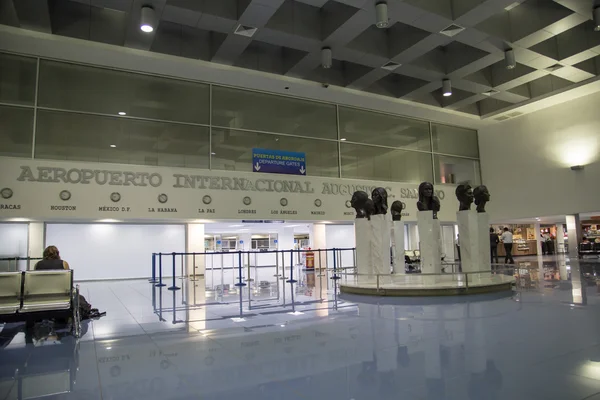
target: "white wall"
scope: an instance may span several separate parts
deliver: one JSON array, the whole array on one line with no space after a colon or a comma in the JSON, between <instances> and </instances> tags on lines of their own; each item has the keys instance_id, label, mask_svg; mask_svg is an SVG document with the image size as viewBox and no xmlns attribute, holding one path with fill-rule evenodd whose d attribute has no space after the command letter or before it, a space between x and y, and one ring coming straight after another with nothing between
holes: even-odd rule
<instances>
[{"instance_id":1,"label":"white wall","mask_svg":"<svg viewBox=\"0 0 600 400\"><path fill-rule=\"evenodd\" d=\"M326 243L328 249L337 248L355 248L355 238L354 225L325 225L326 235ZM342 261L341 265L344 267L354 266L353 251L342 251L341 257ZM328 267L333 269L333 253L328 251L327 259ZM337 266L338 268L340 265L338 259Z\"/></svg>"},{"instance_id":2,"label":"white wall","mask_svg":"<svg viewBox=\"0 0 600 400\"><path fill-rule=\"evenodd\" d=\"M45 223L41 222L30 222L28 229L28 256L32 258L42 258L45 245L44 241L45 239ZM27 268L32 270L37 262L36 260L31 260Z\"/></svg>"},{"instance_id":3,"label":"white wall","mask_svg":"<svg viewBox=\"0 0 600 400\"><path fill-rule=\"evenodd\" d=\"M491 194L491 202L487 208L494 221L518 218L572 214L580 212L594 212L600 210L598 178L600 174L598 155L600 143L600 92L481 129L479 136L482 177ZM568 167L581 164L586 166L583 171L573 171Z\"/></svg>"},{"instance_id":4,"label":"white wall","mask_svg":"<svg viewBox=\"0 0 600 400\"><path fill-rule=\"evenodd\" d=\"M68 262L74 271L76 280L134 278L147 277L151 276L151 253L184 252L186 247L185 232L185 225L141 225L107 224L46 224L46 244L58 246L62 258ZM172 256L163 256L163 276L171 275L172 265ZM180 262L178 257L176 267L179 276Z\"/></svg>"},{"instance_id":5,"label":"white wall","mask_svg":"<svg viewBox=\"0 0 600 400\"><path fill-rule=\"evenodd\" d=\"M0 258L9 257L27 257L28 235L28 225L25 223L0 223ZM8 261L0 261L0 271L8 271ZM26 270L26 261L19 261L18 264L19 270ZM10 271L15 271L15 261L10 261Z\"/></svg>"}]
</instances>

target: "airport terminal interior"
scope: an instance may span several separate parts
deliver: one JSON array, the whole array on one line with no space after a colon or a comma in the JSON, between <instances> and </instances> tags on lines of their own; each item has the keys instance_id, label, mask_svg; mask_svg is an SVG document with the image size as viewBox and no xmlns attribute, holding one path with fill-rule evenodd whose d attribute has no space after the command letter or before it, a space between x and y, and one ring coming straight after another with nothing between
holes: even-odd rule
<instances>
[{"instance_id":1,"label":"airport terminal interior","mask_svg":"<svg viewBox=\"0 0 600 400\"><path fill-rule=\"evenodd\" d=\"M600 188L600 0L0 0L0 400L47 399L423 399L600 400Z\"/></svg>"}]
</instances>

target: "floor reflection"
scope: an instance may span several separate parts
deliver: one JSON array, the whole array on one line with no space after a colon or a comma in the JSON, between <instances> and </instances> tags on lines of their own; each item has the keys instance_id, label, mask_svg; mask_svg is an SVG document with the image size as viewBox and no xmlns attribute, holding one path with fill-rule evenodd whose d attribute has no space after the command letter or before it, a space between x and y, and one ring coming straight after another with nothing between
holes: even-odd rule
<instances>
[{"instance_id":1,"label":"floor reflection","mask_svg":"<svg viewBox=\"0 0 600 400\"><path fill-rule=\"evenodd\" d=\"M170 291L143 281L82 283L83 293L94 306L107 311L106 317L88 323L83 337L78 341L61 333L60 327L45 323L33 329L20 325L5 325L0 332L0 399L50 398L69 399L247 399L565 399L600 399L600 347L597 340L600 324L598 293L587 264L558 258L516 260L524 282L527 275L530 283L507 294L430 298L381 298L338 295L336 283L326 274L295 271L297 282L291 283L270 271L253 271L255 279L243 287L235 287L230 276L178 281L179 291Z\"/></svg>"}]
</instances>

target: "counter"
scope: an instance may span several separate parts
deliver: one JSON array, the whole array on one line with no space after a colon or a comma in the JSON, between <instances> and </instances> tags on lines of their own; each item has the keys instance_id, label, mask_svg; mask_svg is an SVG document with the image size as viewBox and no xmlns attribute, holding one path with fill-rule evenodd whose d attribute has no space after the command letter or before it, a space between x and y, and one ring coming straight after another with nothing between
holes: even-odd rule
<instances>
[{"instance_id":1,"label":"counter","mask_svg":"<svg viewBox=\"0 0 600 400\"><path fill-rule=\"evenodd\" d=\"M537 255L537 244L535 240L525 240L519 239L514 241L513 246L512 255L514 256ZM498 256L503 258L506 254L503 243L498 243Z\"/></svg>"}]
</instances>

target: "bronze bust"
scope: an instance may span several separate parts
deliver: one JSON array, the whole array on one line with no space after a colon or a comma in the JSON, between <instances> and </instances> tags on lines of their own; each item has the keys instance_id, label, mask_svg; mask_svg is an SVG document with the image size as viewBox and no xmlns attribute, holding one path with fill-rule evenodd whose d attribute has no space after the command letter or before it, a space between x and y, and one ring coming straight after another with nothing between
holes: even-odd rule
<instances>
[{"instance_id":1,"label":"bronze bust","mask_svg":"<svg viewBox=\"0 0 600 400\"><path fill-rule=\"evenodd\" d=\"M468 183L462 183L457 186L455 192L456 196L460 204L459 211L471 210L471 205L474 200L474 196L472 188Z\"/></svg>"},{"instance_id":2,"label":"bronze bust","mask_svg":"<svg viewBox=\"0 0 600 400\"><path fill-rule=\"evenodd\" d=\"M387 202L387 192L385 188L378 187L373 190L371 196L375 209L374 215L387 214L388 205Z\"/></svg>"},{"instance_id":3,"label":"bronze bust","mask_svg":"<svg viewBox=\"0 0 600 400\"><path fill-rule=\"evenodd\" d=\"M401 201L397 200L392 203L390 209L392 216L392 220L395 221L401 221L402 213L401 215L403 208L404 210L404 205Z\"/></svg>"},{"instance_id":4,"label":"bronze bust","mask_svg":"<svg viewBox=\"0 0 600 400\"><path fill-rule=\"evenodd\" d=\"M490 201L490 193L485 185L480 185L473 190L474 200L476 205L476 209L478 213L482 213L486 212L485 209L486 203Z\"/></svg>"},{"instance_id":5,"label":"bronze bust","mask_svg":"<svg viewBox=\"0 0 600 400\"><path fill-rule=\"evenodd\" d=\"M363 191L357 191L353 193L351 200L351 206L356 210L356 219L365 218L370 219L370 215L372 215L374 211L374 206L372 200L369 199L367 193Z\"/></svg>"},{"instance_id":6,"label":"bronze bust","mask_svg":"<svg viewBox=\"0 0 600 400\"><path fill-rule=\"evenodd\" d=\"M417 207L419 211L433 211L433 218L437 220L437 214L440 209L440 202L438 198L434 194L434 188L432 183L428 182L422 182L419 186L418 191L419 199L417 203Z\"/></svg>"}]
</instances>

